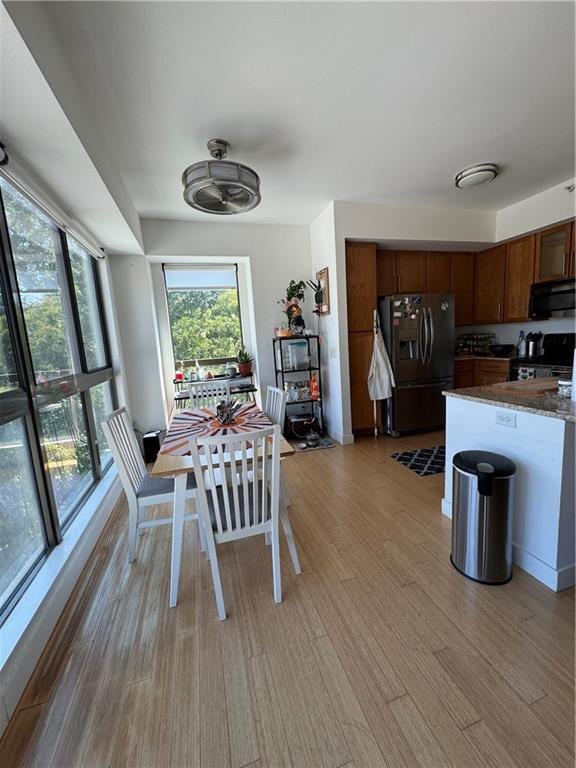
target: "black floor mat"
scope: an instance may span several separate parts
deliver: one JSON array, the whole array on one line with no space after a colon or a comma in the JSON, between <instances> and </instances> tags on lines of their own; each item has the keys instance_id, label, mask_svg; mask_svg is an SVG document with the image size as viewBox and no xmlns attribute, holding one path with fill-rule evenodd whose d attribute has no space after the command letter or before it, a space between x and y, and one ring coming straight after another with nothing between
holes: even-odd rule
<instances>
[{"instance_id":1,"label":"black floor mat","mask_svg":"<svg viewBox=\"0 0 576 768\"><path fill-rule=\"evenodd\" d=\"M445 446L441 445L428 448L424 448L411 451L406 451L392 454L392 458L406 466L420 476L425 476L432 475L444 472L445 464Z\"/></svg>"}]
</instances>

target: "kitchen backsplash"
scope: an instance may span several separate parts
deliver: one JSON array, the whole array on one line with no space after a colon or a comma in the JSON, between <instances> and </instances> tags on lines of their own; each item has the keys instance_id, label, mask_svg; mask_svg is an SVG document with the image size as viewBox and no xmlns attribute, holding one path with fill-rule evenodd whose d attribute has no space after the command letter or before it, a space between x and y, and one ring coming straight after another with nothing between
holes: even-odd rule
<instances>
[{"instance_id":1,"label":"kitchen backsplash","mask_svg":"<svg viewBox=\"0 0 576 768\"><path fill-rule=\"evenodd\" d=\"M455 329L457 334L473 333L484 334L495 334L495 343L500 344L516 344L518 340L520 330L524 330L525 333L541 331L543 334L575 332L575 322L574 318L553 318L543 321L533 321L521 323L512 323L488 325L468 326L459 326Z\"/></svg>"}]
</instances>

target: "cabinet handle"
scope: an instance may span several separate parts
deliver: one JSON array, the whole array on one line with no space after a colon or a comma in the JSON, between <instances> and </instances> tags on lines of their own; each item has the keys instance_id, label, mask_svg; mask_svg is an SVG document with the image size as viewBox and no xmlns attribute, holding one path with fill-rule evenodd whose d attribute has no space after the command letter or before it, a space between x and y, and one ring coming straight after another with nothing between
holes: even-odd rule
<instances>
[{"instance_id":1,"label":"cabinet handle","mask_svg":"<svg viewBox=\"0 0 576 768\"><path fill-rule=\"evenodd\" d=\"M501 314L501 304L499 301L498 306L498 320L500 320L502 319Z\"/></svg>"}]
</instances>

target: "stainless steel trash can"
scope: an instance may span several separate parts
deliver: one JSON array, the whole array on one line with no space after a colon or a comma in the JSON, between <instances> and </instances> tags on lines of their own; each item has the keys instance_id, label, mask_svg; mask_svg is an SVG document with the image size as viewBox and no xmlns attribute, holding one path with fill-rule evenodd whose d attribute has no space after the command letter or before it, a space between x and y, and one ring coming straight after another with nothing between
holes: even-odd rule
<instances>
[{"instance_id":1,"label":"stainless steel trash can","mask_svg":"<svg viewBox=\"0 0 576 768\"><path fill-rule=\"evenodd\" d=\"M516 466L511 460L501 455L484 451L464 451L453 455L452 544L451 561L455 568L467 577L485 584L504 584L512 578L512 547L513 489Z\"/></svg>"}]
</instances>

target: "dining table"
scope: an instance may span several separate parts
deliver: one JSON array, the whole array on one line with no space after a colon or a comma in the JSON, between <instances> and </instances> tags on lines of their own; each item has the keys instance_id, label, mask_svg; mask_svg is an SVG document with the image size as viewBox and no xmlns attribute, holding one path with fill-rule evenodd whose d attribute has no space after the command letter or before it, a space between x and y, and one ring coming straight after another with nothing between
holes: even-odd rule
<instances>
[{"instance_id":1,"label":"dining table","mask_svg":"<svg viewBox=\"0 0 576 768\"><path fill-rule=\"evenodd\" d=\"M272 422L255 402L242 403L234 415L234 421L222 425L217 418L216 406L207 406L186 410L173 410L164 440L150 473L152 477L174 477L173 524L170 589L170 607L175 607L177 600L179 567L181 556L186 498L187 475L194 471L192 458L190 454L189 442L192 438L236 435L240 438L248 433L272 426ZM294 454L295 450L282 435L280 442L280 458Z\"/></svg>"}]
</instances>

